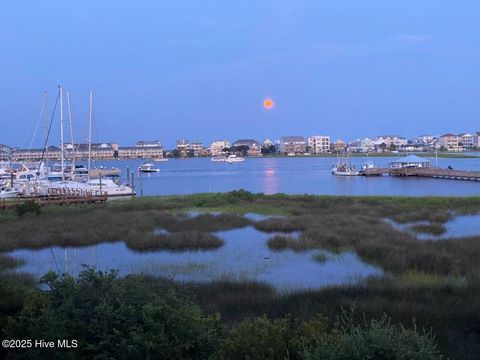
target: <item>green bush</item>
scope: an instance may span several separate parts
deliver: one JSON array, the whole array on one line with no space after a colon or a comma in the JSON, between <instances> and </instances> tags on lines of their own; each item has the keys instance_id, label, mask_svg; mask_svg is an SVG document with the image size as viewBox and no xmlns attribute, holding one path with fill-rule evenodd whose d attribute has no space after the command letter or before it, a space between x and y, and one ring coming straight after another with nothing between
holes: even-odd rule
<instances>
[{"instance_id":1,"label":"green bush","mask_svg":"<svg viewBox=\"0 0 480 360\"><path fill-rule=\"evenodd\" d=\"M432 335L418 332L415 326L411 330L400 326L392 325L389 317L385 316L378 320L372 320L359 325L354 325L350 323L342 325L339 338L335 342L323 343L319 343L304 352L304 358L307 360L314 360L321 359L332 360L355 359L389 359L393 360L410 359L426 360L431 359L439 359L440 355L437 349Z\"/></svg>"},{"instance_id":2,"label":"green bush","mask_svg":"<svg viewBox=\"0 0 480 360\"><path fill-rule=\"evenodd\" d=\"M40 205L33 200L29 200L15 206L15 211L18 217L22 217L24 214L29 213L33 213L37 215L41 214L41 210Z\"/></svg>"},{"instance_id":3,"label":"green bush","mask_svg":"<svg viewBox=\"0 0 480 360\"><path fill-rule=\"evenodd\" d=\"M327 332L327 322L323 317L319 316L310 321L302 323L302 322L289 316L282 318L270 320L265 316L257 318L244 320L231 330L219 349L218 356L221 359L288 359L301 359L303 348L312 346L320 341L329 342L336 338L336 331Z\"/></svg>"},{"instance_id":4,"label":"green bush","mask_svg":"<svg viewBox=\"0 0 480 360\"><path fill-rule=\"evenodd\" d=\"M118 279L115 272L103 273L86 268L77 280L65 274L60 277L53 273L47 274L41 281L50 289L46 291L37 290L37 299L31 297L32 301L10 324L5 334L6 338L41 338L47 341L55 341L59 339L78 339L78 347L68 352L70 358L133 359L162 358L167 359L204 359L214 352L221 337L221 327L217 316L203 316L198 307L187 300L172 284L161 284L144 277L134 276ZM33 358L64 358L65 353L60 351L29 349L22 356Z\"/></svg>"}]
</instances>

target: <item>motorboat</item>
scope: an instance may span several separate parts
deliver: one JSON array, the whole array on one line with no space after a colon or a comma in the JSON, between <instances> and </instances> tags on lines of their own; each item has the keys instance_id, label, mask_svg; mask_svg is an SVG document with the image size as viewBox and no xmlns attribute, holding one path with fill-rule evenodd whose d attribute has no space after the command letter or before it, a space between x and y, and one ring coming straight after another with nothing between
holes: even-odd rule
<instances>
[{"instance_id":1,"label":"motorboat","mask_svg":"<svg viewBox=\"0 0 480 360\"><path fill-rule=\"evenodd\" d=\"M16 188L5 188L0 190L0 199L4 199L15 198L22 194L21 190Z\"/></svg>"},{"instance_id":2,"label":"motorboat","mask_svg":"<svg viewBox=\"0 0 480 360\"><path fill-rule=\"evenodd\" d=\"M151 173L158 172L161 170L157 168L155 168L153 163L145 163L141 165L140 165L138 169L140 172L147 173Z\"/></svg>"},{"instance_id":3,"label":"motorboat","mask_svg":"<svg viewBox=\"0 0 480 360\"><path fill-rule=\"evenodd\" d=\"M225 161L230 164L236 162L243 162L245 159L243 157L239 157L235 155L231 155L227 157Z\"/></svg>"}]
</instances>

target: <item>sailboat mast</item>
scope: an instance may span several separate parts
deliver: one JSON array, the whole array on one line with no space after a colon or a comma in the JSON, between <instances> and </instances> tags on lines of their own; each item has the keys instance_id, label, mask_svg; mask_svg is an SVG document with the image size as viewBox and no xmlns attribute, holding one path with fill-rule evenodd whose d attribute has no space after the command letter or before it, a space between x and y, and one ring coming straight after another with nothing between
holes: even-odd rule
<instances>
[{"instance_id":1,"label":"sailboat mast","mask_svg":"<svg viewBox=\"0 0 480 360\"><path fill-rule=\"evenodd\" d=\"M91 163L91 157L92 137L92 116L93 96L93 91L90 91L90 99L89 118L89 130L88 149L88 179L90 179Z\"/></svg>"},{"instance_id":2,"label":"sailboat mast","mask_svg":"<svg viewBox=\"0 0 480 360\"><path fill-rule=\"evenodd\" d=\"M44 93L44 110L45 130L45 138L47 141L48 137L49 124L48 113L48 93L46 90ZM48 145L46 142L45 149L45 166L47 170L48 168Z\"/></svg>"},{"instance_id":3,"label":"sailboat mast","mask_svg":"<svg viewBox=\"0 0 480 360\"><path fill-rule=\"evenodd\" d=\"M61 163L62 181L66 180L65 179L64 169L65 169L64 148L64 128L63 107L63 89L60 85L60 122L61 126L60 130L61 140Z\"/></svg>"},{"instance_id":4,"label":"sailboat mast","mask_svg":"<svg viewBox=\"0 0 480 360\"><path fill-rule=\"evenodd\" d=\"M67 89L67 103L68 107L69 123L71 140L72 150L72 156L71 173L71 177L74 178L75 172L75 164L76 156L74 140L73 133L72 116L71 109L71 105L69 92Z\"/></svg>"}]
</instances>

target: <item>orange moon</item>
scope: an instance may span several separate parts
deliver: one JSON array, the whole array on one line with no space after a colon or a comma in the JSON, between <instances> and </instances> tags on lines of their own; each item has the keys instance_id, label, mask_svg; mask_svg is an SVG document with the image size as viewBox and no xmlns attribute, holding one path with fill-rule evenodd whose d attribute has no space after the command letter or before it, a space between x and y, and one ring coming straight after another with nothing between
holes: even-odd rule
<instances>
[{"instance_id":1,"label":"orange moon","mask_svg":"<svg viewBox=\"0 0 480 360\"><path fill-rule=\"evenodd\" d=\"M274 101L269 98L268 98L264 100L263 105L266 109L270 109L274 107Z\"/></svg>"}]
</instances>

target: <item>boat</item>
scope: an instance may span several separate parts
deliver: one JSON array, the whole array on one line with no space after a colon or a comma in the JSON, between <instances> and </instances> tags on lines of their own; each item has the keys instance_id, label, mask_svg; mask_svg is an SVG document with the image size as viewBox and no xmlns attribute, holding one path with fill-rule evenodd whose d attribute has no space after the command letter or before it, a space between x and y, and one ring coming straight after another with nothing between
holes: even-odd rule
<instances>
[{"instance_id":1,"label":"boat","mask_svg":"<svg viewBox=\"0 0 480 360\"><path fill-rule=\"evenodd\" d=\"M236 162L243 162L245 159L243 157L239 157L235 155L231 155L226 158L225 162L230 163L230 164Z\"/></svg>"},{"instance_id":2,"label":"boat","mask_svg":"<svg viewBox=\"0 0 480 360\"><path fill-rule=\"evenodd\" d=\"M349 154L344 155L338 158L337 164L333 165L332 168L332 174L336 176L356 176L360 175L360 172L356 170L354 165L350 165L349 162Z\"/></svg>"},{"instance_id":3,"label":"boat","mask_svg":"<svg viewBox=\"0 0 480 360\"><path fill-rule=\"evenodd\" d=\"M154 167L154 164L150 163L145 163L141 165L140 165L138 169L140 172L149 173L158 172L161 170L159 169Z\"/></svg>"},{"instance_id":4,"label":"boat","mask_svg":"<svg viewBox=\"0 0 480 360\"><path fill-rule=\"evenodd\" d=\"M168 158L154 158L153 161L158 162L165 162L169 160Z\"/></svg>"},{"instance_id":5,"label":"boat","mask_svg":"<svg viewBox=\"0 0 480 360\"><path fill-rule=\"evenodd\" d=\"M15 198L22 194L21 190L20 190L16 188L2 188L0 192L0 199Z\"/></svg>"}]
</instances>

